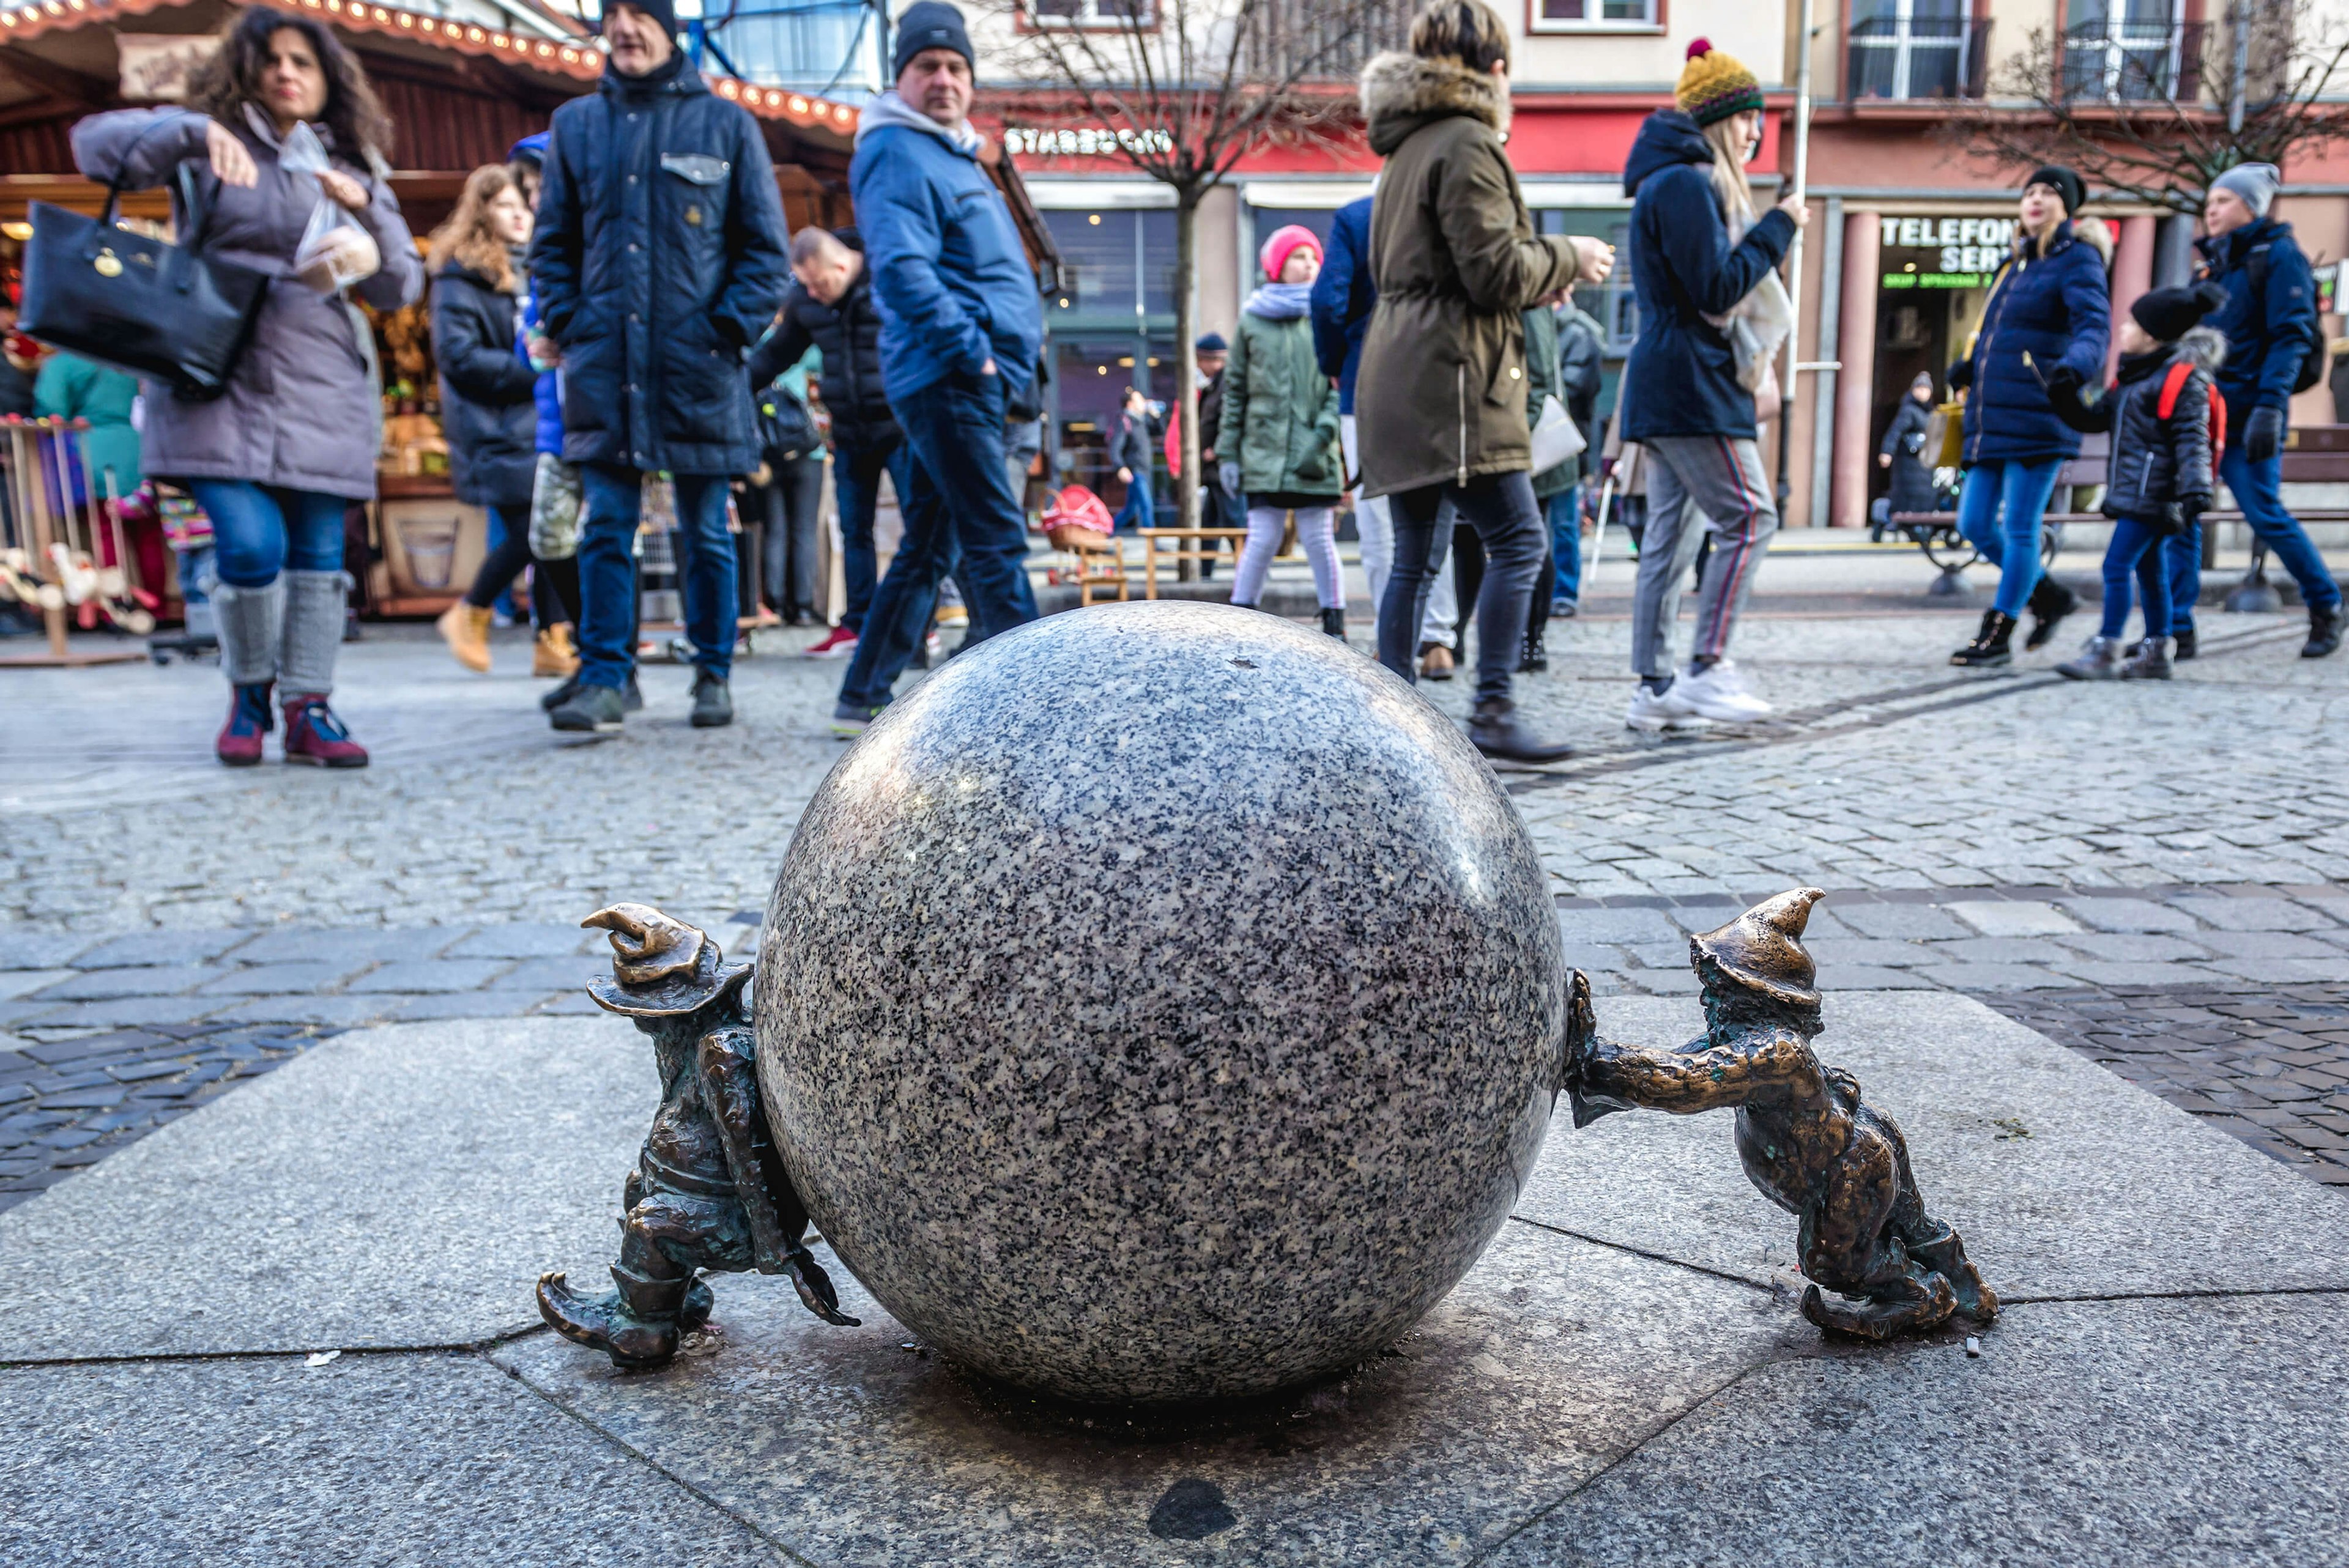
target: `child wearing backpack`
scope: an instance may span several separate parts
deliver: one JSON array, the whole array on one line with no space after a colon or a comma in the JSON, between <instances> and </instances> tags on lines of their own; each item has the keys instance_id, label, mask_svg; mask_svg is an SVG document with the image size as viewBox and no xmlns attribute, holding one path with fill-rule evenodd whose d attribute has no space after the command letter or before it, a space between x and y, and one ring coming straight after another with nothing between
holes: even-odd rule
<instances>
[{"instance_id":1,"label":"child wearing backpack","mask_svg":"<svg viewBox=\"0 0 2349 1568\"><path fill-rule=\"evenodd\" d=\"M2057 415L2077 430L2112 432L2107 484L2101 510L2116 522L2104 563L2103 624L2076 656L2055 666L2059 674L2076 680L2171 679L2169 593L2159 547L2164 538L2186 532L2210 505L2218 460L2224 440L2224 405L2214 393L2213 375L2226 355L2225 339L2199 322L2225 300L2222 291L2207 282L2149 292L2136 301L2119 332L2120 356L2115 383L2091 402L2067 388L2051 389ZM2146 638L2125 656L2121 638L2130 604L2132 575L2141 596Z\"/></svg>"}]
</instances>

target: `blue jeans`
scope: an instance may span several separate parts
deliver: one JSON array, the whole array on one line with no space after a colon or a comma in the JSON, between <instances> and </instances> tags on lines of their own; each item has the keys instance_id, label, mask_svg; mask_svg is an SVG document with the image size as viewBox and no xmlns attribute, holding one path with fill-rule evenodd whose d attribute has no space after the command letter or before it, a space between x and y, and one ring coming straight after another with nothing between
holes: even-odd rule
<instances>
[{"instance_id":1,"label":"blue jeans","mask_svg":"<svg viewBox=\"0 0 2349 1568\"><path fill-rule=\"evenodd\" d=\"M2221 458L2220 476L2235 500L2256 539L2261 540L2298 584L2304 603L2313 610L2332 610L2342 603L2342 593L2301 524L2284 508L2281 495L2281 455L2254 465L2239 448L2230 445ZM2170 635L2194 630L2193 609L2199 596L2201 545L2199 527L2167 542L2164 547L2171 603Z\"/></svg>"},{"instance_id":2,"label":"blue jeans","mask_svg":"<svg viewBox=\"0 0 2349 1568\"><path fill-rule=\"evenodd\" d=\"M2142 614L2147 637L2168 635L2172 620L2168 588L2162 558L2162 532L2141 520L2125 517L2117 520L2102 566L2103 597L2100 636L2117 639L2123 633L2131 601L2131 581L2133 575L2142 598Z\"/></svg>"},{"instance_id":3,"label":"blue jeans","mask_svg":"<svg viewBox=\"0 0 2349 1568\"><path fill-rule=\"evenodd\" d=\"M1545 502L1554 573L1548 590L1551 599L1573 603L1578 601L1581 565L1579 551L1580 487L1578 483L1553 496Z\"/></svg>"},{"instance_id":4,"label":"blue jeans","mask_svg":"<svg viewBox=\"0 0 2349 1568\"><path fill-rule=\"evenodd\" d=\"M1132 529L1154 528L1154 499L1152 493L1150 475L1138 473L1128 486L1125 499L1113 521L1113 531L1120 532L1129 531L1129 522Z\"/></svg>"},{"instance_id":5,"label":"blue jeans","mask_svg":"<svg viewBox=\"0 0 2349 1568\"><path fill-rule=\"evenodd\" d=\"M860 635L874 596L878 574L874 529L880 476L885 469L903 511L913 485L911 448L901 438L884 448L856 448L843 444L834 450L835 490L842 538L846 606L840 624Z\"/></svg>"},{"instance_id":6,"label":"blue jeans","mask_svg":"<svg viewBox=\"0 0 2349 1568\"><path fill-rule=\"evenodd\" d=\"M238 588L264 588L275 581L281 570L329 573L343 569L345 498L237 480L195 480L189 481L188 490L213 522L216 581Z\"/></svg>"},{"instance_id":7,"label":"blue jeans","mask_svg":"<svg viewBox=\"0 0 2349 1568\"><path fill-rule=\"evenodd\" d=\"M2010 617L2018 619L2041 573L2040 550L2042 521L2063 459L2027 463L2016 460L1982 464L1966 470L1957 513L1960 531L1982 557L2000 568L2001 577L1993 608Z\"/></svg>"},{"instance_id":8,"label":"blue jeans","mask_svg":"<svg viewBox=\"0 0 2349 1568\"><path fill-rule=\"evenodd\" d=\"M892 403L914 457L910 494L902 504L905 531L888 573L878 586L838 699L844 707L883 707L934 614L937 584L950 573L957 577L971 617L964 648L1038 617L1026 567L1026 520L1010 485L1004 455L1004 390L1000 377L953 373Z\"/></svg>"},{"instance_id":9,"label":"blue jeans","mask_svg":"<svg viewBox=\"0 0 2349 1568\"><path fill-rule=\"evenodd\" d=\"M582 464L581 476L585 518L577 552L582 597L579 645L581 685L621 689L634 665L636 582L634 544L639 520L643 474L637 469L601 464ZM723 476L674 475L678 517L675 540L686 611L686 630L698 668L721 680L728 679L738 631L738 579L734 542L727 527L728 482Z\"/></svg>"}]
</instances>

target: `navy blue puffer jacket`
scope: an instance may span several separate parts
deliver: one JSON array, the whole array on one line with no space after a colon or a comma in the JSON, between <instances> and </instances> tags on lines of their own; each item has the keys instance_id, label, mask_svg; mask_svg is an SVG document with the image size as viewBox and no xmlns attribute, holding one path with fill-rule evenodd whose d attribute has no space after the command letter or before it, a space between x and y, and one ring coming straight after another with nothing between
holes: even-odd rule
<instances>
[{"instance_id":1,"label":"navy blue puffer jacket","mask_svg":"<svg viewBox=\"0 0 2349 1568\"><path fill-rule=\"evenodd\" d=\"M2076 237L2068 220L2053 232L2043 256L2031 239L1999 269L1971 355L1959 362L1967 387L1961 461L1964 466L2007 461L2035 462L2076 456L2080 435L2058 418L2050 400L2050 381L2062 366L2081 387L2101 386L2110 332L2109 295L2104 260L2097 249Z\"/></svg>"},{"instance_id":2,"label":"navy blue puffer jacket","mask_svg":"<svg viewBox=\"0 0 2349 1568\"><path fill-rule=\"evenodd\" d=\"M564 459L705 476L746 474L759 463L744 355L773 318L789 275L783 219L768 150L749 112L715 97L681 55L643 79L605 75L596 94L567 102L554 114L529 265L540 319L564 352Z\"/></svg>"},{"instance_id":3,"label":"navy blue puffer jacket","mask_svg":"<svg viewBox=\"0 0 2349 1568\"><path fill-rule=\"evenodd\" d=\"M2240 430L2256 407L2288 408L2293 382L2307 353L2322 353L2313 271L2289 224L2269 218L2197 242L2206 262L2206 276L2227 290L2227 302L2203 320L2225 338L2228 355L2215 379L2228 406L2229 428Z\"/></svg>"},{"instance_id":4,"label":"navy blue puffer jacket","mask_svg":"<svg viewBox=\"0 0 2349 1568\"><path fill-rule=\"evenodd\" d=\"M1622 426L1627 441L1667 436L1716 435L1754 439L1758 431L1753 395L1738 383L1729 335L1703 318L1727 315L1783 258L1795 232L1792 219L1775 209L1762 215L1733 248L1711 179L1712 148L1692 119L1676 108L1651 113L1640 129L1625 170L1625 193L1633 198L1628 259L1640 315L1640 333L1627 364Z\"/></svg>"}]
</instances>

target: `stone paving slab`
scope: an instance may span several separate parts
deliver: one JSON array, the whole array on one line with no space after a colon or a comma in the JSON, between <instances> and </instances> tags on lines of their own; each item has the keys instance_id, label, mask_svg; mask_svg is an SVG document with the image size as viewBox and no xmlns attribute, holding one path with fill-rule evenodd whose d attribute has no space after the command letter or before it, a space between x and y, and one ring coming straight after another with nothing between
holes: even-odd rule
<instances>
[{"instance_id":1,"label":"stone paving slab","mask_svg":"<svg viewBox=\"0 0 2349 1568\"><path fill-rule=\"evenodd\" d=\"M658 1095L648 1043L619 1022L504 1020L400 1025L336 1037L0 1218L0 1361L474 1344L536 1324L532 1286L548 1265L608 1250L621 1187Z\"/></svg>"},{"instance_id":2,"label":"stone paving slab","mask_svg":"<svg viewBox=\"0 0 2349 1568\"><path fill-rule=\"evenodd\" d=\"M2349 1210L2339 1197L1971 999L1932 993L1832 995L1820 1054L1859 1078L1865 1096L1900 1123L1928 1210L1958 1228L1992 1285L2009 1299L2209 1291L2349 1288L2349 1261L2337 1243ZM1799 1288L1795 1222L1754 1191L1738 1169L1726 1113L1679 1118L1632 1112L1609 1115L1578 1133L1557 1121L1516 1212L1575 1234L1790 1290ZM1702 1014L1689 1002L1615 998L1600 1004L1601 1034L1627 1041L1675 1046L1702 1032Z\"/></svg>"},{"instance_id":3,"label":"stone paving slab","mask_svg":"<svg viewBox=\"0 0 2349 1568\"><path fill-rule=\"evenodd\" d=\"M1092 1568L1102 1563L1379 1564L1464 1563L1807 1328L1767 1294L1511 1223L1462 1284L1393 1349L1334 1384L1224 1415L1225 1429L1193 1429L1130 1413L1044 1406L1024 1395L973 1384L923 1348L835 1264L845 1309L864 1326L836 1330L807 1315L784 1281L729 1275L715 1281L720 1348L655 1374L616 1374L605 1358L546 1335L492 1353L549 1398L757 1525L803 1561L829 1564L1015 1563L1025 1568Z\"/></svg>"},{"instance_id":4,"label":"stone paving slab","mask_svg":"<svg viewBox=\"0 0 2349 1568\"><path fill-rule=\"evenodd\" d=\"M2340 1482L2349 1442L2349 1297L2328 1295L2041 1305L2011 1310L1971 1359L1954 1343L1783 1359L1723 1391L1595 1483L1562 1501L1486 1560L1496 1568L1735 1564L1764 1568L1878 1563L2160 1564L2310 1568L2349 1561L2349 1492Z\"/></svg>"},{"instance_id":5,"label":"stone paving slab","mask_svg":"<svg viewBox=\"0 0 2349 1568\"><path fill-rule=\"evenodd\" d=\"M167 1564L287 1565L621 1568L658 1562L736 1568L778 1562L772 1548L733 1519L572 1420L474 1356L345 1356L314 1369L302 1358L0 1368L0 1555L11 1563L131 1568Z\"/></svg>"}]
</instances>

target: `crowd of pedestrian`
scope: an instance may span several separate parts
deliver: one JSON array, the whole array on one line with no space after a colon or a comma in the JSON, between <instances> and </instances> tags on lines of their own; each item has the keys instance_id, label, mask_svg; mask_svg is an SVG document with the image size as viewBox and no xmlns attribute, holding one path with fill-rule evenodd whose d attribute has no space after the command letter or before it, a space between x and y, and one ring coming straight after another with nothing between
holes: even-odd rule
<instances>
[{"instance_id":1,"label":"crowd of pedestrian","mask_svg":"<svg viewBox=\"0 0 2349 1568\"><path fill-rule=\"evenodd\" d=\"M287 760L351 768L367 759L328 704L344 615L344 511L373 494L377 393L358 299L388 311L429 296L453 489L491 517L491 552L439 627L461 665L489 671L493 609L528 572L536 674L561 681L543 702L557 730L614 731L638 707L639 521L657 487L672 508L696 727L731 722L730 669L743 611L770 624L820 626L829 605L817 528L828 466L838 519L845 611L805 653L845 659L833 727L861 732L953 621L969 647L1035 617L1023 491L1042 465L1043 330L1035 277L970 120L976 55L957 9L920 0L896 19L889 88L864 108L849 176L856 225L788 232L764 139L747 109L713 93L679 44L674 0L616 0L604 7L605 76L500 163L476 170L420 260L387 181L390 125L357 60L315 21L254 5L239 13L180 106L93 115L72 137L84 173L138 190L195 164L212 250L274 278L252 346L217 401L147 397L135 430L128 378L60 357L40 397L89 420L126 489L146 469L185 485L214 531L191 597L209 589L233 698L218 756L251 766L282 716ZM1546 625L1578 611L1588 490L1604 466L1640 509L1627 725L1657 732L1767 717L1730 650L1779 517L1758 441L1785 401L1775 370L1794 317L1780 269L1806 212L1795 195L1761 211L1745 171L1761 147L1764 97L1754 73L1701 38L1690 47L1671 106L1640 124L1623 176L1638 332L1601 428L1602 329L1573 299L1614 265L1609 245L1537 231L1508 157L1510 33L1485 0L1433 0L1360 82L1377 192L1336 211L1325 238L1294 224L1269 234L1232 332L1197 339L1201 523L1240 533L1230 600L1259 605L1273 559L1293 542L1309 562L1323 631L1347 635L1337 517L1350 507L1382 664L1402 679L1450 680L1474 641L1472 739L1491 756L1540 762L1567 753L1518 717L1512 681L1547 666ZM2194 654L2201 518L2222 482L2310 606L2309 657L2334 651L2346 617L2340 591L2280 496L2287 402L2324 367L2309 262L2271 211L2277 172L2256 163L2220 174L2207 195L2200 283L2146 295L2122 325L2118 379L2105 387L2111 242L2076 172L2051 164L2026 181L2014 242L1947 385L1962 400L1956 526L2001 576L1995 600L1955 664L1992 667L2051 639L2078 601L2040 564L2053 487L2088 430L2113 434L2104 618L2066 676L2157 679ZM1180 451L1164 408L1131 387L1107 436L1123 531L1156 526L1155 445ZM1936 507L1932 377L1904 397L1880 448L1896 513ZM344 215L347 271L324 288L297 239L322 201ZM765 528L757 603L743 606L730 507ZM885 475L903 526L885 575L874 534ZM1699 603L1689 648L1675 651L1680 598L1693 575ZM2120 643L2134 585L2145 637Z\"/></svg>"}]
</instances>

